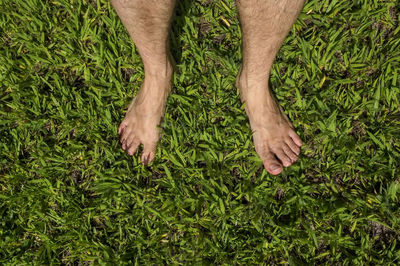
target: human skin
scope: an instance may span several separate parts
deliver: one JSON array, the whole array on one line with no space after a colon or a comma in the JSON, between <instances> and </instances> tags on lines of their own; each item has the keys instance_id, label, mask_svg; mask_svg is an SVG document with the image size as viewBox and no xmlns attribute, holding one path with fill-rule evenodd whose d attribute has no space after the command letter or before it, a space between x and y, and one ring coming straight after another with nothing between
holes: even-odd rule
<instances>
[{"instance_id":1,"label":"human skin","mask_svg":"<svg viewBox=\"0 0 400 266\"><path fill-rule=\"evenodd\" d=\"M266 170L273 175L281 173L283 167L288 167L296 161L300 153L301 139L296 133L291 123L269 88L268 82L270 75L270 71L276 55L302 8L305 0L236 0L243 39L242 44L242 64L236 80L236 85L239 90L241 100L244 104L253 134L253 139L256 152L260 157ZM144 144L141 156L141 162L146 165L154 159L157 143L160 137L159 124L164 115L166 99L171 91L175 62L169 51L169 33L176 0L112 0L112 4L135 44L143 62L145 75L141 88L128 108L125 118L121 123L118 130L122 147L128 154L133 155L137 150L140 144Z\"/></svg>"}]
</instances>

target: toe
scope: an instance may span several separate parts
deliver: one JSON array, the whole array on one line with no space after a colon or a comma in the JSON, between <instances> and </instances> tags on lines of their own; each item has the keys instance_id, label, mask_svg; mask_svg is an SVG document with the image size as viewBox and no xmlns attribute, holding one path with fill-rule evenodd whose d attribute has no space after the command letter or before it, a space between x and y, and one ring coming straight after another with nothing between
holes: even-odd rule
<instances>
[{"instance_id":1,"label":"toe","mask_svg":"<svg viewBox=\"0 0 400 266\"><path fill-rule=\"evenodd\" d=\"M121 144L124 142L129 135L129 128L127 129L125 129L121 132L120 139Z\"/></svg>"},{"instance_id":2,"label":"toe","mask_svg":"<svg viewBox=\"0 0 400 266\"><path fill-rule=\"evenodd\" d=\"M151 162L154 157L154 154L152 157L151 155L153 152L153 155L156 148L157 142L146 142L145 144L144 142L144 147L141 158L141 161L146 165Z\"/></svg>"},{"instance_id":3,"label":"toe","mask_svg":"<svg viewBox=\"0 0 400 266\"><path fill-rule=\"evenodd\" d=\"M296 162L298 157L287 144L283 143L283 145L282 143L283 149L286 155L290 158L292 163Z\"/></svg>"},{"instance_id":4,"label":"toe","mask_svg":"<svg viewBox=\"0 0 400 266\"><path fill-rule=\"evenodd\" d=\"M282 148L281 146L280 148L278 148L274 150L273 150L276 155L282 163L283 165L283 166L287 167L291 165L292 163L291 159L288 157Z\"/></svg>"},{"instance_id":5,"label":"toe","mask_svg":"<svg viewBox=\"0 0 400 266\"><path fill-rule=\"evenodd\" d=\"M129 147L128 152L129 155L134 155L132 154L136 153L137 150L140 144L140 141L139 140L135 138L132 142Z\"/></svg>"},{"instance_id":6,"label":"toe","mask_svg":"<svg viewBox=\"0 0 400 266\"><path fill-rule=\"evenodd\" d=\"M126 142L126 146L129 150L129 148L135 139L136 138L134 134L132 133L127 137Z\"/></svg>"},{"instance_id":7,"label":"toe","mask_svg":"<svg viewBox=\"0 0 400 266\"><path fill-rule=\"evenodd\" d=\"M122 149L125 150L126 150L127 146L126 143L127 137L126 136L123 138L121 138Z\"/></svg>"},{"instance_id":8,"label":"toe","mask_svg":"<svg viewBox=\"0 0 400 266\"><path fill-rule=\"evenodd\" d=\"M268 152L268 154L267 152L263 158L262 156L263 163L266 170L271 174L276 175L282 172L282 166L281 164L275 157L272 153Z\"/></svg>"},{"instance_id":9,"label":"toe","mask_svg":"<svg viewBox=\"0 0 400 266\"><path fill-rule=\"evenodd\" d=\"M141 156L141 160L142 164L147 165L149 160L148 161L149 157L149 153L147 153L143 152Z\"/></svg>"},{"instance_id":10,"label":"toe","mask_svg":"<svg viewBox=\"0 0 400 266\"><path fill-rule=\"evenodd\" d=\"M146 152L148 153L143 152L142 156L142 160L143 164L147 165L151 163L154 160L155 156L155 152L151 151L152 152Z\"/></svg>"},{"instance_id":11,"label":"toe","mask_svg":"<svg viewBox=\"0 0 400 266\"><path fill-rule=\"evenodd\" d=\"M154 152L150 152L149 158L148 159L148 163L150 163L154 160L155 156L155 153Z\"/></svg>"},{"instance_id":12,"label":"toe","mask_svg":"<svg viewBox=\"0 0 400 266\"><path fill-rule=\"evenodd\" d=\"M293 138L288 137L288 138L285 142L296 155L299 155L300 154L300 150L299 146L296 145L292 139Z\"/></svg>"},{"instance_id":13,"label":"toe","mask_svg":"<svg viewBox=\"0 0 400 266\"><path fill-rule=\"evenodd\" d=\"M126 142L129 136L130 136L131 130L132 129L128 128L124 130L120 139L121 145L122 143L122 149L124 149L125 150L127 146L127 143Z\"/></svg>"},{"instance_id":14,"label":"toe","mask_svg":"<svg viewBox=\"0 0 400 266\"><path fill-rule=\"evenodd\" d=\"M127 126L127 122L123 121L123 123L122 121L118 129L118 134L121 134L126 126Z\"/></svg>"},{"instance_id":15,"label":"toe","mask_svg":"<svg viewBox=\"0 0 400 266\"><path fill-rule=\"evenodd\" d=\"M299 147L302 146L302 142L300 138L295 132L296 131L289 131L289 136L291 137L295 144L299 146Z\"/></svg>"}]
</instances>

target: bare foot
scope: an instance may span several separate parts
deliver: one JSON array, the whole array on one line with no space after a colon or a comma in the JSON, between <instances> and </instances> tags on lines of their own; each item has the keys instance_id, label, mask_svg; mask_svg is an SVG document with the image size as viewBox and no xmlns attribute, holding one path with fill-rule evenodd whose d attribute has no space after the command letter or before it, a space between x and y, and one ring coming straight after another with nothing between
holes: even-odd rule
<instances>
[{"instance_id":1,"label":"bare foot","mask_svg":"<svg viewBox=\"0 0 400 266\"><path fill-rule=\"evenodd\" d=\"M268 77L258 78L253 78L243 73L241 69L236 81L236 85L239 90L242 103L245 102L245 109L249 119L251 128L253 132L253 139L256 151L262 160L265 168L268 172L274 175L281 173L283 164L286 168L296 161L300 152L301 140L294 130L293 126L270 90L268 86Z\"/></svg>"},{"instance_id":2,"label":"bare foot","mask_svg":"<svg viewBox=\"0 0 400 266\"><path fill-rule=\"evenodd\" d=\"M166 100L172 88L172 83L173 71L175 63L174 62L169 65L155 74L149 75L146 74L140 90L134 98L129 106L124 119L121 123L118 130L118 134L120 134L120 140L122 147L128 154L133 155L137 150L140 144L143 144L143 151L141 155L141 162L146 165L150 163L154 158L157 145L161 133L158 127L162 117L164 116Z\"/></svg>"}]
</instances>

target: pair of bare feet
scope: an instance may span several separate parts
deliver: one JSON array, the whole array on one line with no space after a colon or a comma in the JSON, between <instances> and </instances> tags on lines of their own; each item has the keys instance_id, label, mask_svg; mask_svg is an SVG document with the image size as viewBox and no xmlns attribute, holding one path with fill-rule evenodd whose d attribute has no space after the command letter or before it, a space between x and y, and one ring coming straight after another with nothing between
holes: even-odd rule
<instances>
[{"instance_id":1,"label":"pair of bare feet","mask_svg":"<svg viewBox=\"0 0 400 266\"><path fill-rule=\"evenodd\" d=\"M236 79L236 85L239 90L241 101L245 103L245 110L248 116L253 134L253 139L256 152L262 160L265 168L268 172L274 175L281 173L283 166L288 167L296 161L300 152L301 140L294 130L291 123L274 96L271 92L268 86L268 77L257 79L249 77L241 69ZM153 161L158 141L160 137L159 124L164 115L166 99L171 91L174 65L173 61L166 68L163 75L146 76L140 90L137 94L128 108L125 118L121 123L118 130L122 147L128 154L133 155L137 150L142 143L143 149L141 156L141 162L146 165Z\"/></svg>"}]
</instances>

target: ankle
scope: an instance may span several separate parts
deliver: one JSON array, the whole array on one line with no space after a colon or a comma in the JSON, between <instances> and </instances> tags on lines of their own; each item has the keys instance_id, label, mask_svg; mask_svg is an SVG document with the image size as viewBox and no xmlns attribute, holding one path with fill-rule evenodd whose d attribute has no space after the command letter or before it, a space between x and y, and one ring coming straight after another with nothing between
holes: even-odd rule
<instances>
[{"instance_id":1,"label":"ankle","mask_svg":"<svg viewBox=\"0 0 400 266\"><path fill-rule=\"evenodd\" d=\"M174 72L174 70L171 64L170 65L169 63L164 66L154 66L145 68L144 73L145 71L145 77L152 78L157 78L155 79L164 78L171 78Z\"/></svg>"},{"instance_id":2,"label":"ankle","mask_svg":"<svg viewBox=\"0 0 400 266\"><path fill-rule=\"evenodd\" d=\"M257 90L261 89L263 90L268 89L268 85L269 77L268 75L249 75L245 73L242 73L238 75L236 80L236 84L244 93L249 91L250 90Z\"/></svg>"},{"instance_id":3,"label":"ankle","mask_svg":"<svg viewBox=\"0 0 400 266\"><path fill-rule=\"evenodd\" d=\"M144 71L146 76L152 78L171 78L174 72L175 67L175 63L172 57L173 56L171 56L166 59L155 62L144 61Z\"/></svg>"}]
</instances>

